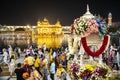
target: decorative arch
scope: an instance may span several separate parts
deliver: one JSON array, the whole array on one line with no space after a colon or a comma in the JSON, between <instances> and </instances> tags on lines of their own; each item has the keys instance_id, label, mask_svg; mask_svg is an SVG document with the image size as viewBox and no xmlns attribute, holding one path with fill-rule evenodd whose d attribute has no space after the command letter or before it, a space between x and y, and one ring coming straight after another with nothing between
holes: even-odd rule
<instances>
[{"instance_id":1,"label":"decorative arch","mask_svg":"<svg viewBox=\"0 0 120 80\"><path fill-rule=\"evenodd\" d=\"M13 31L25 31L25 29L23 28L17 28Z\"/></svg>"}]
</instances>

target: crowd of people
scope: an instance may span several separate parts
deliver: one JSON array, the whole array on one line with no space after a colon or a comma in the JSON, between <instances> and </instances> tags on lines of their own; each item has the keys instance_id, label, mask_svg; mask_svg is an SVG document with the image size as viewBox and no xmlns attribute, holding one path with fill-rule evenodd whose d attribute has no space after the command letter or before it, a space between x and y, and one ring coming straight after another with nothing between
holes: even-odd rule
<instances>
[{"instance_id":1,"label":"crowd of people","mask_svg":"<svg viewBox=\"0 0 120 80\"><path fill-rule=\"evenodd\" d=\"M63 48L50 48L48 50L45 45L42 47L34 47L34 48L31 46L28 47L22 51L18 50L22 53L14 53L16 52L16 48L14 49L13 50L11 46L10 49L5 49L4 47L3 52L3 60L4 64L8 66L11 77L12 76L14 72L16 74L17 80L38 80L42 79L44 80L48 80L48 75L50 75L51 80L55 80L55 75L57 76L58 80L60 79L61 80L66 80L67 72L67 60L66 56L67 50L66 50ZM17 65L16 67L15 63L16 65L15 60L20 57L21 54L25 54L24 58L24 62L23 63L21 62L22 63L17 63Z\"/></svg>"},{"instance_id":2,"label":"crowd of people","mask_svg":"<svg viewBox=\"0 0 120 80\"><path fill-rule=\"evenodd\" d=\"M14 72L16 74L17 80L48 80L48 75L50 75L51 80L55 80L55 75L56 75L58 79L56 80L67 80L66 77L69 70L68 69L68 61L71 60L71 59L73 55L72 55L68 59L67 54L69 52L68 48L63 48L65 47L59 48L46 48L46 44L45 43L42 47L40 46L35 47L31 46L30 46L26 48L22 51L21 50L19 47L17 47L14 49L9 45L8 49L3 48L3 56L2 61L3 59L4 64L8 66L11 77L12 76ZM112 63L111 67L114 68L116 65L116 70L119 70L118 61L117 53L119 52L118 49L114 48L112 47L114 46L110 46L108 52L103 54L103 62L105 62L108 66L110 61ZM18 57L19 59L21 54L25 54L24 58L24 62L19 63L18 62L16 67L15 63L16 65L15 61Z\"/></svg>"}]
</instances>

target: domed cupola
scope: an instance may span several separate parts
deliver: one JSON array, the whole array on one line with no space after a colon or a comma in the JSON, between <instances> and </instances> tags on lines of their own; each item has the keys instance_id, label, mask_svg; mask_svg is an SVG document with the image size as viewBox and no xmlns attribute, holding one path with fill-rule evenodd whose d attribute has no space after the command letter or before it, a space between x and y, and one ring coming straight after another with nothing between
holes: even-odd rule
<instances>
[{"instance_id":1,"label":"domed cupola","mask_svg":"<svg viewBox=\"0 0 120 80\"><path fill-rule=\"evenodd\" d=\"M81 17L86 18L88 19L89 18L94 18L93 14L91 14L91 12L89 10L89 5L87 3L87 12Z\"/></svg>"}]
</instances>

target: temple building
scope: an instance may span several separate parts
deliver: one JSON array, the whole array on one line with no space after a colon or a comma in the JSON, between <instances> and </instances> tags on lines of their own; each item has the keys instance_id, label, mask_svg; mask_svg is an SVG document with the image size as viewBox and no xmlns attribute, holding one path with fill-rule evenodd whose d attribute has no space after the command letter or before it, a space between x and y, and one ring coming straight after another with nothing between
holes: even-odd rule
<instances>
[{"instance_id":1,"label":"temple building","mask_svg":"<svg viewBox=\"0 0 120 80\"><path fill-rule=\"evenodd\" d=\"M71 33L71 26L70 26L71 24L67 26L63 26L59 23L61 22L57 20L55 24L50 24L48 20L46 19L48 18L44 18L44 19L40 21L40 20L37 21L37 25L33 26L29 25L23 26L16 26L0 25L0 42L1 40L0 47L1 47L9 45L9 44L13 46L27 47L29 44L33 44L39 46L39 45L42 46L45 42L48 48L52 47L56 47L67 46L68 44L68 38ZM113 25L112 20L112 15L110 12L108 15L108 25ZM85 17L93 17L89 11L89 6L87 6L87 12L82 16Z\"/></svg>"},{"instance_id":2,"label":"temple building","mask_svg":"<svg viewBox=\"0 0 120 80\"><path fill-rule=\"evenodd\" d=\"M62 39L64 35L62 31L62 27L59 20L58 22L57 20L56 24L52 25L50 25L48 20L45 18L44 19L42 22L38 21L37 24L37 25L36 29L32 31L32 37L33 35L32 40L33 43L37 43L37 45L43 45L45 42L48 48L53 47L60 47L62 43Z\"/></svg>"},{"instance_id":3,"label":"temple building","mask_svg":"<svg viewBox=\"0 0 120 80\"><path fill-rule=\"evenodd\" d=\"M52 25L49 22L45 17L43 20L43 21L38 20L37 23L37 25L35 26L29 26L31 25L23 26L9 26L3 25L5 26L0 26L0 40L2 43L1 42L0 46L4 46L2 45L6 46L10 44L10 45L14 46L18 46L22 47L20 46L26 47L30 44L33 44L39 46L39 45L42 46L45 42L47 47L47 48L54 47L61 47L61 46L66 44L67 46L67 36L70 35L71 31L71 30L70 26L61 26L60 21L56 21L56 23Z\"/></svg>"}]
</instances>

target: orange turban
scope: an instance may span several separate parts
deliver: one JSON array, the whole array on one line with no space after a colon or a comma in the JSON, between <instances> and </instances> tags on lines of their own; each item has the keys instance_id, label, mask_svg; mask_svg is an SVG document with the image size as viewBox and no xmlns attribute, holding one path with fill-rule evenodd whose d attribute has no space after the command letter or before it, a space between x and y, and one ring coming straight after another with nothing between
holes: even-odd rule
<instances>
[{"instance_id":1,"label":"orange turban","mask_svg":"<svg viewBox=\"0 0 120 80\"><path fill-rule=\"evenodd\" d=\"M64 66L61 64L59 64L59 68L62 68Z\"/></svg>"},{"instance_id":2,"label":"orange turban","mask_svg":"<svg viewBox=\"0 0 120 80\"><path fill-rule=\"evenodd\" d=\"M24 72L26 73L23 73L23 78L26 79L29 77L29 73L28 72Z\"/></svg>"},{"instance_id":3,"label":"orange turban","mask_svg":"<svg viewBox=\"0 0 120 80\"><path fill-rule=\"evenodd\" d=\"M25 60L24 64L28 64L28 60Z\"/></svg>"},{"instance_id":4,"label":"orange turban","mask_svg":"<svg viewBox=\"0 0 120 80\"><path fill-rule=\"evenodd\" d=\"M11 54L14 54L14 51L11 51Z\"/></svg>"},{"instance_id":5,"label":"orange turban","mask_svg":"<svg viewBox=\"0 0 120 80\"><path fill-rule=\"evenodd\" d=\"M61 58L61 60L65 61L63 60L65 60L65 56L62 55Z\"/></svg>"},{"instance_id":6,"label":"orange turban","mask_svg":"<svg viewBox=\"0 0 120 80\"><path fill-rule=\"evenodd\" d=\"M42 65L45 66L47 64L44 62L42 62Z\"/></svg>"}]
</instances>

